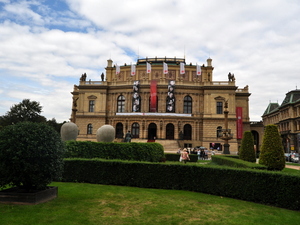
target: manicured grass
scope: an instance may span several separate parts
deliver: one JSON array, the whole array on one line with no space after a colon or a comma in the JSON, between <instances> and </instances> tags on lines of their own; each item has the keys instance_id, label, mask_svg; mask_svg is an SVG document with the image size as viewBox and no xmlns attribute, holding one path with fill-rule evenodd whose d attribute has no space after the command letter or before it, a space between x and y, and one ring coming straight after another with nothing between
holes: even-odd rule
<instances>
[{"instance_id":1,"label":"manicured grass","mask_svg":"<svg viewBox=\"0 0 300 225\"><path fill-rule=\"evenodd\" d=\"M19 205L10 205L0 204L0 225L21 225L56 224L60 225L77 224L82 224L86 225L93 224L108 224L112 225L117 224L175 224L225 224L250 225L287 224L291 225L295 224L299 224L300 218L299 212L227 198L199 193L185 191L171 190L147 189L128 187L75 183L66 183L56 182L50 185L59 187L59 197L49 202L33 206Z\"/></svg>"}]
</instances>

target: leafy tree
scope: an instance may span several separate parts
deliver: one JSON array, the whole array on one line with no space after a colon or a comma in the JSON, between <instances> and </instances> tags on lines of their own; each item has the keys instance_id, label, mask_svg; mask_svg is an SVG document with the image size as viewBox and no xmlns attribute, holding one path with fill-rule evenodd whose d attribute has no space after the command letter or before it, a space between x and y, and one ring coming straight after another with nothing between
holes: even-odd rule
<instances>
[{"instance_id":1,"label":"leafy tree","mask_svg":"<svg viewBox=\"0 0 300 225\"><path fill-rule=\"evenodd\" d=\"M33 101L28 100L30 99L24 99L18 104L13 105L10 109L5 115L0 117L0 126L6 126L26 121L35 122L46 122L46 118L45 117L40 115L42 111L42 107L39 102Z\"/></svg>"},{"instance_id":2,"label":"leafy tree","mask_svg":"<svg viewBox=\"0 0 300 225\"><path fill-rule=\"evenodd\" d=\"M0 131L0 188L8 185L17 186L27 190L44 189L55 179L60 179L63 167L63 163L64 147L59 134L51 127L44 123L21 122L14 125L7 126Z\"/></svg>"},{"instance_id":3,"label":"leafy tree","mask_svg":"<svg viewBox=\"0 0 300 225\"><path fill-rule=\"evenodd\" d=\"M253 162L257 162L256 161L254 146L254 138L252 133L250 132L252 131L245 131L243 137L241 146L239 154L239 158L245 161Z\"/></svg>"},{"instance_id":4,"label":"leafy tree","mask_svg":"<svg viewBox=\"0 0 300 225\"><path fill-rule=\"evenodd\" d=\"M66 121L65 121L62 123L57 123L56 119L55 118L51 118L53 119L47 121L46 123L50 126L54 128L58 133L60 133L61 127L65 122L66 124Z\"/></svg>"},{"instance_id":5,"label":"leafy tree","mask_svg":"<svg viewBox=\"0 0 300 225\"><path fill-rule=\"evenodd\" d=\"M281 141L281 139L277 126L273 125L266 125L265 129L261 151L259 159L259 163L268 167L268 170L283 170L285 167L285 159L283 147Z\"/></svg>"}]
</instances>

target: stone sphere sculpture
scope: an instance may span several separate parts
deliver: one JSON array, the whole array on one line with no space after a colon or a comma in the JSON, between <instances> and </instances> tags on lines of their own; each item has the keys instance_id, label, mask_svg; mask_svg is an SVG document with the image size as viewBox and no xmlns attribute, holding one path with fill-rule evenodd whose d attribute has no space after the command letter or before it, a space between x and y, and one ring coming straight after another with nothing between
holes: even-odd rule
<instances>
[{"instance_id":1,"label":"stone sphere sculpture","mask_svg":"<svg viewBox=\"0 0 300 225\"><path fill-rule=\"evenodd\" d=\"M109 125L104 125L100 127L97 131L96 138L97 136L97 141L100 142L112 142L114 140L115 136L115 128L113 126Z\"/></svg>"},{"instance_id":2,"label":"stone sphere sculpture","mask_svg":"<svg viewBox=\"0 0 300 225\"><path fill-rule=\"evenodd\" d=\"M62 126L60 131L61 135L61 139L64 141L72 140L76 140L78 135L78 128L76 124L71 122L67 122L69 123L64 123Z\"/></svg>"}]
</instances>

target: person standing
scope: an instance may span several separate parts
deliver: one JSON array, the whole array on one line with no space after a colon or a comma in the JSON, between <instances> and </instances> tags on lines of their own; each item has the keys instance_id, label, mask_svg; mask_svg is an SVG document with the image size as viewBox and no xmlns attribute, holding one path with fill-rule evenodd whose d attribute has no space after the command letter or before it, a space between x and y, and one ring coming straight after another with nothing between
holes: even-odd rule
<instances>
[{"instance_id":1,"label":"person standing","mask_svg":"<svg viewBox=\"0 0 300 225\"><path fill-rule=\"evenodd\" d=\"M128 131L125 136L125 140L123 141L127 142L131 142L132 135L131 135L130 131Z\"/></svg>"},{"instance_id":2,"label":"person standing","mask_svg":"<svg viewBox=\"0 0 300 225\"><path fill-rule=\"evenodd\" d=\"M184 148L182 154L181 152L181 157L183 163L184 161L185 165L187 161L190 160L189 155L186 148Z\"/></svg>"},{"instance_id":3,"label":"person standing","mask_svg":"<svg viewBox=\"0 0 300 225\"><path fill-rule=\"evenodd\" d=\"M205 154L204 149L201 149L200 156L202 160L205 160Z\"/></svg>"}]
</instances>

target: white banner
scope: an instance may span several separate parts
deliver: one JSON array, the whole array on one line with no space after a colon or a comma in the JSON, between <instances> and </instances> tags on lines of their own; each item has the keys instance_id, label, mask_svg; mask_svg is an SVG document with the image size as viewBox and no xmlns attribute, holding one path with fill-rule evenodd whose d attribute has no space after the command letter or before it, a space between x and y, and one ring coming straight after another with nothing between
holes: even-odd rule
<instances>
[{"instance_id":1,"label":"white banner","mask_svg":"<svg viewBox=\"0 0 300 225\"><path fill-rule=\"evenodd\" d=\"M136 74L136 67L133 63L131 66L131 76L137 75Z\"/></svg>"},{"instance_id":2,"label":"white banner","mask_svg":"<svg viewBox=\"0 0 300 225\"><path fill-rule=\"evenodd\" d=\"M201 69L200 65L196 64L196 75L201 75Z\"/></svg>"},{"instance_id":3,"label":"white banner","mask_svg":"<svg viewBox=\"0 0 300 225\"><path fill-rule=\"evenodd\" d=\"M147 62L146 63L147 68L146 69L147 73L151 73L151 64Z\"/></svg>"},{"instance_id":4,"label":"white banner","mask_svg":"<svg viewBox=\"0 0 300 225\"><path fill-rule=\"evenodd\" d=\"M168 74L168 67L167 63L163 62L163 72L164 74Z\"/></svg>"},{"instance_id":5,"label":"white banner","mask_svg":"<svg viewBox=\"0 0 300 225\"><path fill-rule=\"evenodd\" d=\"M116 74L119 74L120 72L120 65L119 67L116 63Z\"/></svg>"},{"instance_id":6,"label":"white banner","mask_svg":"<svg viewBox=\"0 0 300 225\"><path fill-rule=\"evenodd\" d=\"M182 61L180 64L180 74L185 74L185 65Z\"/></svg>"}]
</instances>

